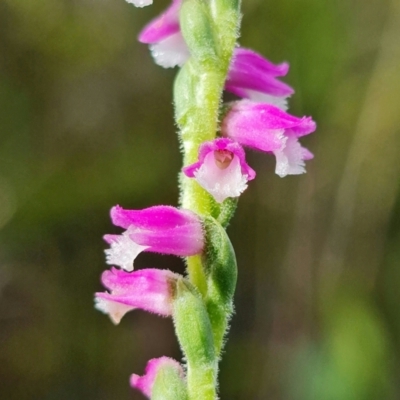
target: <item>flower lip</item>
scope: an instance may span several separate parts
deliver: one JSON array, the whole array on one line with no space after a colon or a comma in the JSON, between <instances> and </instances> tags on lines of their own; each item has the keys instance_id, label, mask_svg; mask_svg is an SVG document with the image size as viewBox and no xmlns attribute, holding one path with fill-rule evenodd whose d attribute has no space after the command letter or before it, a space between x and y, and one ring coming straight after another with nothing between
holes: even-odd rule
<instances>
[{"instance_id":1,"label":"flower lip","mask_svg":"<svg viewBox=\"0 0 400 400\"><path fill-rule=\"evenodd\" d=\"M212 141L203 143L199 149L198 161L182 169L183 173L190 178L195 178L200 185L213 196L216 201L220 203L229 197L238 197L247 187L247 182L255 178L255 171L246 163L244 150L241 145L227 138L219 138Z\"/></svg>"},{"instance_id":2,"label":"flower lip","mask_svg":"<svg viewBox=\"0 0 400 400\"><path fill-rule=\"evenodd\" d=\"M144 7L152 4L154 2L151 0L125 0L129 3L132 4L137 7Z\"/></svg>"},{"instance_id":3,"label":"flower lip","mask_svg":"<svg viewBox=\"0 0 400 400\"><path fill-rule=\"evenodd\" d=\"M217 160L217 157L220 161L220 156L215 156L216 152L219 152L219 154L231 154L233 159L234 155L238 157L242 171L242 173L247 175L249 180L254 179L256 174L254 170L246 163L245 156L245 152L240 144L228 138L218 138L213 141L203 143L199 149L199 161L183 168L183 171L185 175L192 178L194 175L195 171L199 169L204 162L206 157L210 152L214 152L214 159L218 167Z\"/></svg>"},{"instance_id":4,"label":"flower lip","mask_svg":"<svg viewBox=\"0 0 400 400\"><path fill-rule=\"evenodd\" d=\"M214 153L215 162L217 166L221 169L226 169L231 163L234 156L233 153L227 150L215 150Z\"/></svg>"},{"instance_id":5,"label":"flower lip","mask_svg":"<svg viewBox=\"0 0 400 400\"><path fill-rule=\"evenodd\" d=\"M104 235L104 239L110 246L110 248L105 250L106 258L106 263L110 265L117 265L126 270L127 271L133 271L133 262L138 255L142 252L148 249L151 246L143 246L137 243L130 238L131 229L129 229L120 235Z\"/></svg>"},{"instance_id":6,"label":"flower lip","mask_svg":"<svg viewBox=\"0 0 400 400\"><path fill-rule=\"evenodd\" d=\"M150 51L155 63L165 68L172 68L176 66L182 66L190 56L190 54L183 37L180 31L179 32L169 35L163 39L158 42L149 45Z\"/></svg>"}]
</instances>

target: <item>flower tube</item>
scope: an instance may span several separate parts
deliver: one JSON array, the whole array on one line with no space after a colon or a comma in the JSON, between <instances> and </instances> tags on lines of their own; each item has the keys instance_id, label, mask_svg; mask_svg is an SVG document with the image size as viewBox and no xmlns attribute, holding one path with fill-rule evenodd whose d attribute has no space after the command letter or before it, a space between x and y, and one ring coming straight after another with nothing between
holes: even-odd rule
<instances>
[{"instance_id":1,"label":"flower tube","mask_svg":"<svg viewBox=\"0 0 400 400\"><path fill-rule=\"evenodd\" d=\"M131 273L114 268L103 272L101 279L102 283L110 292L99 292L95 294L95 308L96 308L109 316L114 324L118 324L123 316L129 311L137 308L163 316L168 316L172 315L172 305L174 289L179 275L168 270L146 269L135 271Z\"/></svg>"},{"instance_id":2,"label":"flower tube","mask_svg":"<svg viewBox=\"0 0 400 400\"><path fill-rule=\"evenodd\" d=\"M126 210L119 206L116 206L111 209L111 217L113 224L127 230L120 235L105 235L104 238L106 242L110 244L110 249L105 250L106 256L106 262L111 265L116 265L128 271L133 271L133 261L140 252L145 251L181 256L188 256L199 254L202 250L204 244L202 226L199 218L193 212L186 210L182 210L169 206L156 206L140 210Z\"/></svg>"}]
</instances>

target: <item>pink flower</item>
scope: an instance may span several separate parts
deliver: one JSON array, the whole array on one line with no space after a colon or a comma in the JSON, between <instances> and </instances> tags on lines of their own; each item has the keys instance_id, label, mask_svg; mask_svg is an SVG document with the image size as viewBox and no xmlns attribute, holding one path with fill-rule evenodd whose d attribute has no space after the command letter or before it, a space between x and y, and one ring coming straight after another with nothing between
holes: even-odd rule
<instances>
[{"instance_id":1,"label":"pink flower","mask_svg":"<svg viewBox=\"0 0 400 400\"><path fill-rule=\"evenodd\" d=\"M111 319L115 324L119 323L121 319L127 312L137 308L164 316L168 316L172 315L172 306L174 287L175 283L179 276L168 270L148 269L139 270L129 273L125 271L114 268L103 272L101 279L103 284L110 292L100 292L95 294L95 308L109 315Z\"/></svg>"},{"instance_id":2,"label":"pink flower","mask_svg":"<svg viewBox=\"0 0 400 400\"><path fill-rule=\"evenodd\" d=\"M255 171L246 163L244 150L239 144L225 138L220 138L213 141L203 143L199 149L199 161L183 168L184 174L191 178L195 178L199 184L213 196L217 202L222 203L227 197L238 197L247 187L247 182L255 178Z\"/></svg>"},{"instance_id":3,"label":"pink flower","mask_svg":"<svg viewBox=\"0 0 400 400\"><path fill-rule=\"evenodd\" d=\"M283 76L287 74L289 67L287 63L276 65L264 58L259 54L249 49L243 48L236 48L234 52L225 86L226 90L240 97L247 98L254 101L273 104L283 109L287 109L287 98L294 93L294 90L288 85L278 80L276 77Z\"/></svg>"},{"instance_id":4,"label":"pink flower","mask_svg":"<svg viewBox=\"0 0 400 400\"><path fill-rule=\"evenodd\" d=\"M154 383L160 368L164 368L167 367L175 369L184 380L184 372L180 364L176 361L171 358L167 357L161 357L159 358L151 359L147 364L145 371L145 375L141 376L134 374L131 375L130 382L131 387L135 388L139 390L146 396L149 398L151 397Z\"/></svg>"},{"instance_id":5,"label":"pink flower","mask_svg":"<svg viewBox=\"0 0 400 400\"><path fill-rule=\"evenodd\" d=\"M283 111L279 108L269 104L252 102L248 100L242 100L235 103L224 119L221 129L223 135L232 139L243 145L258 150L266 152L272 152L275 156L277 162L275 172L281 177L291 174L301 174L305 172L305 165L304 161L313 158L313 154L299 144L298 138L313 132L316 128L315 122L309 117L298 118Z\"/></svg>"},{"instance_id":6,"label":"pink flower","mask_svg":"<svg viewBox=\"0 0 400 400\"><path fill-rule=\"evenodd\" d=\"M150 22L141 32L138 38L140 42L148 44L153 57L157 64L165 68L178 66L182 66L189 57L189 52L180 30L179 21L179 10L182 0L173 0L171 5L160 15Z\"/></svg>"},{"instance_id":7,"label":"pink flower","mask_svg":"<svg viewBox=\"0 0 400 400\"><path fill-rule=\"evenodd\" d=\"M249 49L239 47L235 48L226 83L225 89L239 96L255 101L270 103L285 109L287 108L287 97L294 93L293 89L276 78L287 74L289 67L287 63L275 65L257 53ZM141 32L138 38L140 42L148 44L153 57L156 63L164 68L182 66L190 56L189 51L180 30L179 19L179 9L183 0L173 0L171 4L164 12L149 23Z\"/></svg>"},{"instance_id":8,"label":"pink flower","mask_svg":"<svg viewBox=\"0 0 400 400\"><path fill-rule=\"evenodd\" d=\"M111 209L111 217L113 224L127 230L120 235L105 235L104 238L110 245L110 249L105 250L106 256L106 262L111 265L116 265L128 271L133 271L133 261L140 252L145 251L182 256L188 256L197 254L201 252L204 244L202 226L200 220L193 212L186 210L182 210L169 206L156 206L140 210L126 210L119 206L116 206Z\"/></svg>"}]
</instances>

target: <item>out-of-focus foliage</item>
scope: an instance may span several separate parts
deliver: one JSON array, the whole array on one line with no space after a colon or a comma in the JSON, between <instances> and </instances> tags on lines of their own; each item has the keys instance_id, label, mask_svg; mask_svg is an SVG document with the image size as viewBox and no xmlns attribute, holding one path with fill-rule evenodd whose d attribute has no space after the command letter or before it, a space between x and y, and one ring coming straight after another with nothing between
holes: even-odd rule
<instances>
[{"instance_id":1,"label":"out-of-focus foliage","mask_svg":"<svg viewBox=\"0 0 400 400\"><path fill-rule=\"evenodd\" d=\"M292 68L287 80L297 91L291 102L291 113L312 115L319 125L318 131L303 143L315 153L315 159L308 163L308 175L281 179L273 174L273 159L260 154L249 154L249 161L259 174L240 200L238 211L229 231L238 256L239 274L236 311L221 368L221 398L232 400L367 400L400 398L399 372L400 346L400 215L399 185L400 119L400 3L396 0L301 0L244 0L241 45L254 48L276 62L288 60ZM130 209L177 202L176 178L181 164L172 116L171 91L175 72L154 66L146 47L136 42L136 35L144 24L168 4L160 1L140 11L121 0L0 0L0 399L44 399L142 399L128 387L128 377L132 372L141 373L148 359L163 355L180 357L171 322L139 311L130 313L117 328L92 307L92 293L101 289L98 277L105 267L101 235L113 230L107 210L116 203ZM138 265L183 270L180 259L142 254Z\"/></svg>"}]
</instances>

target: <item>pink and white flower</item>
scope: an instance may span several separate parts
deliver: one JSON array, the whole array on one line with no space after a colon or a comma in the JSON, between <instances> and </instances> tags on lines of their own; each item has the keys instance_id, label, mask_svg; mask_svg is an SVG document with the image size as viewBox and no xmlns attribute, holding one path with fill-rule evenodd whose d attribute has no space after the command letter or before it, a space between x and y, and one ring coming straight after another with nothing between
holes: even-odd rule
<instances>
[{"instance_id":1,"label":"pink and white flower","mask_svg":"<svg viewBox=\"0 0 400 400\"><path fill-rule=\"evenodd\" d=\"M181 377L183 381L184 377L184 372L181 365L173 359L168 357L162 357L158 358L152 359L147 363L144 376L140 376L133 373L130 378L130 385L134 388L140 390L143 394L149 398L151 398L153 386L158 373L161 368L171 368L175 370Z\"/></svg>"},{"instance_id":2,"label":"pink and white flower","mask_svg":"<svg viewBox=\"0 0 400 400\"><path fill-rule=\"evenodd\" d=\"M225 86L226 90L238 96L252 100L273 104L283 109L287 109L287 98L295 92L290 86L278 80L277 77L283 76L287 74L289 67L287 63L275 65L257 53L249 49L240 47L235 49L233 55ZM182 66L191 55L181 33L179 22L179 9L183 0L173 0L171 4L164 12L149 23L141 32L138 38L140 42L148 44L153 57L156 63L165 68Z\"/></svg>"},{"instance_id":3,"label":"pink and white flower","mask_svg":"<svg viewBox=\"0 0 400 400\"><path fill-rule=\"evenodd\" d=\"M302 147L298 141L299 137L309 134L315 131L316 125L314 121L309 117L298 118L289 114L277 107L270 104L253 102L248 100L236 101L222 122L221 133L244 146L266 152L272 152L275 156L277 162L275 172L281 177L292 174L301 174L305 172L305 161L313 158L312 153Z\"/></svg>"},{"instance_id":4,"label":"pink and white flower","mask_svg":"<svg viewBox=\"0 0 400 400\"><path fill-rule=\"evenodd\" d=\"M163 316L168 316L172 315L172 307L174 288L177 280L180 276L168 270L150 269L145 269L136 271L129 273L125 271L114 268L103 272L101 279L102 283L110 292L99 292L95 294L95 308L109 315L114 324L118 324L123 316L129 311L137 308Z\"/></svg>"},{"instance_id":5,"label":"pink and white flower","mask_svg":"<svg viewBox=\"0 0 400 400\"><path fill-rule=\"evenodd\" d=\"M189 51L181 33L179 22L179 10L182 0L173 0L171 5L160 15L150 22L140 33L138 39L142 43L149 44L150 51L156 63L165 68L179 66L183 65L190 55Z\"/></svg>"},{"instance_id":6,"label":"pink and white flower","mask_svg":"<svg viewBox=\"0 0 400 400\"><path fill-rule=\"evenodd\" d=\"M217 202L222 203L227 197L238 197L247 187L247 182L255 178L255 171L246 163L244 150L238 143L226 138L220 138L213 141L203 143L199 149L199 157L197 162L183 168L184 174L191 178L195 178L199 184L213 196Z\"/></svg>"},{"instance_id":7,"label":"pink and white flower","mask_svg":"<svg viewBox=\"0 0 400 400\"><path fill-rule=\"evenodd\" d=\"M294 90L288 85L278 80L276 77L285 76L289 70L289 66L286 62L276 65L264 58L259 54L249 49L239 47L235 49L233 55L225 85L226 90L240 97L246 98L258 102L262 102L272 104L286 110L287 108L287 98L294 93Z\"/></svg>"},{"instance_id":8,"label":"pink and white flower","mask_svg":"<svg viewBox=\"0 0 400 400\"><path fill-rule=\"evenodd\" d=\"M110 245L110 249L105 250L106 256L106 262L111 265L116 265L128 271L133 271L133 261L140 252L144 251L181 256L189 256L197 254L201 252L204 245L203 232L201 222L197 215L188 210L182 210L169 206L156 206L140 210L126 210L119 206L116 206L111 209L111 217L113 224L127 230L120 235L105 235L104 238Z\"/></svg>"}]
</instances>

